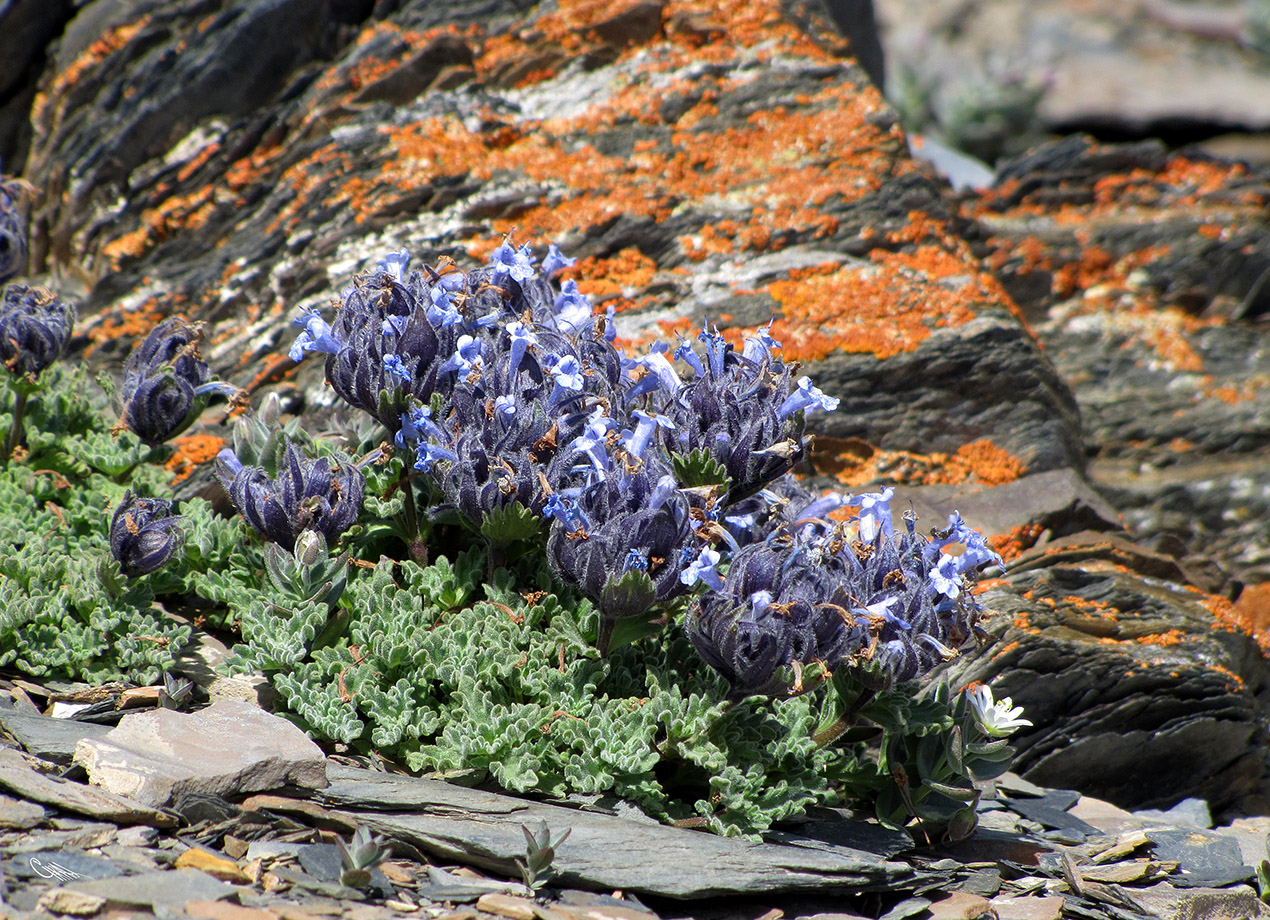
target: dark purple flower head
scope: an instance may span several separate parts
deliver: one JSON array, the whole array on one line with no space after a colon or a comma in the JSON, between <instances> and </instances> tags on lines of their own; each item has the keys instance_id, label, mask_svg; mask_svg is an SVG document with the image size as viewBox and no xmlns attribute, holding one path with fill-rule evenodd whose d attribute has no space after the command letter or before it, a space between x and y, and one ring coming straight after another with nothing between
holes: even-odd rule
<instances>
[{"instance_id":1,"label":"dark purple flower head","mask_svg":"<svg viewBox=\"0 0 1270 920\"><path fill-rule=\"evenodd\" d=\"M60 300L45 287L10 284L5 287L0 305L0 362L17 378L35 377L63 354L69 341L76 316L75 309Z\"/></svg>"},{"instance_id":2,"label":"dark purple flower head","mask_svg":"<svg viewBox=\"0 0 1270 920\"><path fill-rule=\"evenodd\" d=\"M782 692L781 670L795 663L823 662L830 669L849 667L864 684L880 689L921 676L952 656L979 634L982 609L971 593L976 571L984 564L1001 562L979 535L953 514L948 528L928 538L917 533L910 518L902 530L892 524L889 489L848 500L838 497L791 500L781 512L782 523L761 541L741 547L732 557L722 587L701 596L688 620L688 635L702 656L730 680L735 695ZM860 509L854 529L825 519L819 515L846 504Z\"/></svg>"},{"instance_id":3,"label":"dark purple flower head","mask_svg":"<svg viewBox=\"0 0 1270 920\"><path fill-rule=\"evenodd\" d=\"M333 468L328 458L309 459L289 438L279 456L277 479L271 479L264 468L244 466L232 451L223 449L216 459L216 474L235 507L252 526L271 541L291 551L299 534L306 530L316 530L332 545L355 523L360 513L366 485L361 472L351 464L341 462Z\"/></svg>"},{"instance_id":4,"label":"dark purple flower head","mask_svg":"<svg viewBox=\"0 0 1270 920\"><path fill-rule=\"evenodd\" d=\"M184 543L185 535L180 516L172 513L172 503L166 500L138 497L129 490L114 512L110 523L109 540L112 554L127 577L136 577L153 572L165 565Z\"/></svg>"},{"instance_id":5,"label":"dark purple flower head","mask_svg":"<svg viewBox=\"0 0 1270 920\"><path fill-rule=\"evenodd\" d=\"M650 463L631 474L612 473L584 487L561 491L547 511L554 519L547 546L548 559L553 569L598 605L602 618L613 620L646 615L653 605L687 593L689 586L681 577L684 567L700 552L700 542L693 530L689 497L677 488L666 471Z\"/></svg>"},{"instance_id":6,"label":"dark purple flower head","mask_svg":"<svg viewBox=\"0 0 1270 920\"><path fill-rule=\"evenodd\" d=\"M191 324L179 317L171 317L158 324L141 343L136 346L125 361L123 379L119 394L122 422L144 442L152 446L166 442L191 425L206 404L206 397L213 393L233 395L236 391L230 384L209 380L209 367L199 358L198 347L203 335L201 325Z\"/></svg>"},{"instance_id":7,"label":"dark purple flower head","mask_svg":"<svg viewBox=\"0 0 1270 920\"><path fill-rule=\"evenodd\" d=\"M327 353L325 375L335 392L351 405L373 415L394 435L399 429L399 420L412 398L426 405L438 384L440 366L452 353L463 326L430 321L429 315L436 312L433 298L443 300L453 296L417 270L406 274L407 261L401 252L381 262L378 270L358 277L345 293L341 307L330 325L314 313L302 317L304 328L292 349L292 357L302 358L309 350Z\"/></svg>"},{"instance_id":8,"label":"dark purple flower head","mask_svg":"<svg viewBox=\"0 0 1270 920\"><path fill-rule=\"evenodd\" d=\"M26 234L18 205L22 186L19 182L0 180L0 284L24 272L27 256Z\"/></svg>"}]
</instances>

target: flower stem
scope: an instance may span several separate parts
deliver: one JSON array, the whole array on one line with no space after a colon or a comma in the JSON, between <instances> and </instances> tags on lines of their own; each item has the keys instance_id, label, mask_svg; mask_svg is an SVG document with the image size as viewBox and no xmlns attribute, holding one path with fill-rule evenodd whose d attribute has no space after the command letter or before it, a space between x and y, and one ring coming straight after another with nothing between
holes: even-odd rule
<instances>
[{"instance_id":1,"label":"flower stem","mask_svg":"<svg viewBox=\"0 0 1270 920\"><path fill-rule=\"evenodd\" d=\"M855 724L862 709L876 695L873 691L863 690L853 703L832 723L816 732L813 736L813 742L819 748L823 748L833 743Z\"/></svg>"},{"instance_id":2,"label":"flower stem","mask_svg":"<svg viewBox=\"0 0 1270 920\"><path fill-rule=\"evenodd\" d=\"M4 443L2 456L0 462L7 463L11 457L21 437L23 426L23 418L28 397L28 391L21 387L16 387L12 423Z\"/></svg>"},{"instance_id":3,"label":"flower stem","mask_svg":"<svg viewBox=\"0 0 1270 920\"><path fill-rule=\"evenodd\" d=\"M413 476L408 474L404 469L397 485L404 490L403 510L407 534L407 545L410 558L420 566L426 566L428 561L428 550L426 544L420 537L418 518L414 496Z\"/></svg>"}]
</instances>

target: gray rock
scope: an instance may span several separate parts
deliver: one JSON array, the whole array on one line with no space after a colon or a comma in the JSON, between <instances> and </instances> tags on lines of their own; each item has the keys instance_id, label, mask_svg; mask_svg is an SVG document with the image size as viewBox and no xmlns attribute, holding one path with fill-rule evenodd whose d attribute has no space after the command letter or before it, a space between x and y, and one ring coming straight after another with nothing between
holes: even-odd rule
<instances>
[{"instance_id":1,"label":"gray rock","mask_svg":"<svg viewBox=\"0 0 1270 920\"><path fill-rule=\"evenodd\" d=\"M769 892L879 890L903 885L912 876L909 867L847 847L816 849L741 841L548 805L429 780L379 773L332 764L328 771L333 782L320 796L374 831L401 838L442 859L455 859L511 876L518 874L513 861L524 856L525 844L522 826L546 822L553 830L573 829L558 851L554 863L560 884L583 888L619 889L680 899Z\"/></svg>"},{"instance_id":2,"label":"gray rock","mask_svg":"<svg viewBox=\"0 0 1270 920\"><path fill-rule=\"evenodd\" d=\"M953 130L974 111L992 111L986 102L1009 103L1011 87L1039 89L1038 130L1052 132L1098 128L1124 135L1149 134L1182 124L1205 126L1206 135L1233 130L1262 131L1270 125L1270 77L1260 64L1261 54L1245 45L1252 33L1239 3L1191 3L1163 0L1128 5L1111 0L1081 3L1070 0L1005 0L949 5L910 0L876 0L879 30L887 62L888 90L894 99L907 92L914 111L923 103L944 130ZM1019 92L1019 106L1029 97Z\"/></svg>"},{"instance_id":3,"label":"gray rock","mask_svg":"<svg viewBox=\"0 0 1270 920\"><path fill-rule=\"evenodd\" d=\"M994 640L984 653L953 662L953 681L990 681L1000 696L1010 696L1036 725L1015 735L1016 772L1041 785L1070 787L1130 807L1168 807L1188 795L1205 797L1217 811L1260 788L1266 753L1251 740L1259 734L1256 697L1266 678L1255 640L1238 629L1215 629L1212 602L1174 580L1179 571L1172 559L1139 551L1122 539L1105 535L1076 535L1027 553L1007 569L1004 583L982 597L995 616L987 626Z\"/></svg>"},{"instance_id":4,"label":"gray rock","mask_svg":"<svg viewBox=\"0 0 1270 920\"><path fill-rule=\"evenodd\" d=\"M1171 825L1183 825L1206 829L1211 828L1213 824L1211 812L1207 802L1202 799L1187 797L1168 810L1146 809L1135 811L1134 815L1149 822L1154 821Z\"/></svg>"},{"instance_id":5,"label":"gray rock","mask_svg":"<svg viewBox=\"0 0 1270 920\"><path fill-rule=\"evenodd\" d=\"M104 739L82 741L76 751L76 762L85 767L92 783L157 807L186 792L219 795L269 790L289 784L317 789L326 784L324 754L293 724L243 701L222 701L198 713L188 714L164 709L126 716Z\"/></svg>"},{"instance_id":6,"label":"gray rock","mask_svg":"<svg viewBox=\"0 0 1270 920\"><path fill-rule=\"evenodd\" d=\"M109 727L71 719L49 717L0 708L0 726L14 736L26 751L34 756L58 763L70 763L78 742L85 738L101 738L109 731Z\"/></svg>"},{"instance_id":7,"label":"gray rock","mask_svg":"<svg viewBox=\"0 0 1270 920\"><path fill-rule=\"evenodd\" d=\"M0 795L0 829L24 829L36 826L43 820L46 814L45 809L38 804L14 799L8 796Z\"/></svg>"},{"instance_id":8,"label":"gray rock","mask_svg":"<svg viewBox=\"0 0 1270 920\"><path fill-rule=\"evenodd\" d=\"M215 901L233 896L238 892L234 887L195 869L180 869L68 883L62 886L75 892L98 896L121 906L139 906L159 909L180 910L189 900Z\"/></svg>"},{"instance_id":9,"label":"gray rock","mask_svg":"<svg viewBox=\"0 0 1270 920\"><path fill-rule=\"evenodd\" d=\"M1148 916L1184 920L1235 920L1265 920L1270 917L1270 907L1260 901L1255 891L1247 886L1228 888L1180 889L1162 882L1148 888L1129 890L1130 899Z\"/></svg>"},{"instance_id":10,"label":"gray rock","mask_svg":"<svg viewBox=\"0 0 1270 920\"><path fill-rule=\"evenodd\" d=\"M63 848L58 850L25 853L11 864L9 871L16 877L30 881L38 879L52 880L57 884L84 879L99 879L110 878L126 874L126 870L111 860L89 855L71 848Z\"/></svg>"},{"instance_id":11,"label":"gray rock","mask_svg":"<svg viewBox=\"0 0 1270 920\"><path fill-rule=\"evenodd\" d=\"M43 774L34 769L20 753L0 749L0 786L28 799L74 813L126 824L145 824L157 827L172 827L176 822L172 817L105 790Z\"/></svg>"},{"instance_id":12,"label":"gray rock","mask_svg":"<svg viewBox=\"0 0 1270 920\"><path fill-rule=\"evenodd\" d=\"M1163 861L1178 862L1180 872L1170 878L1171 883L1180 887L1223 887L1250 880L1254 875L1253 868L1244 864L1242 850L1236 840L1213 832L1195 828L1173 828L1161 830L1151 830L1149 834L1156 857Z\"/></svg>"}]
</instances>

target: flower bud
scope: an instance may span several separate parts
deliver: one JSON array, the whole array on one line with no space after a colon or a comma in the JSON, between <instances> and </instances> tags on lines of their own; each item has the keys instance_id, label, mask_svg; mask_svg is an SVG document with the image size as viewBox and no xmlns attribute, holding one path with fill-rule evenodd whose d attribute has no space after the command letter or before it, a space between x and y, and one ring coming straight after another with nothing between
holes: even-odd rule
<instances>
[{"instance_id":1,"label":"flower bud","mask_svg":"<svg viewBox=\"0 0 1270 920\"><path fill-rule=\"evenodd\" d=\"M208 382L209 370L197 353L203 330L178 317L171 317L157 325L132 352L125 363L121 397L123 423L146 443L152 446L163 443L186 429L205 405L205 396L211 392L235 393L233 386L218 382Z\"/></svg>"},{"instance_id":2,"label":"flower bud","mask_svg":"<svg viewBox=\"0 0 1270 920\"><path fill-rule=\"evenodd\" d=\"M356 522L364 498L365 483L359 469L343 462L333 470L328 458L308 459L289 439L280 458L277 479L271 479L263 467L244 466L230 450L223 450L216 460L217 476L235 506L247 521L269 540L298 553L308 553L306 541L297 548L297 538L310 530L319 532L329 546Z\"/></svg>"},{"instance_id":3,"label":"flower bud","mask_svg":"<svg viewBox=\"0 0 1270 920\"><path fill-rule=\"evenodd\" d=\"M74 308L60 300L45 287L10 284L4 290L0 306L0 360L16 378L35 377L63 354L69 341L76 316Z\"/></svg>"},{"instance_id":4,"label":"flower bud","mask_svg":"<svg viewBox=\"0 0 1270 920\"><path fill-rule=\"evenodd\" d=\"M112 554L127 577L136 577L150 573L162 567L184 543L185 533L181 524L181 517L172 513L172 503L166 500L137 497L129 490L113 514L110 527L109 540Z\"/></svg>"}]
</instances>

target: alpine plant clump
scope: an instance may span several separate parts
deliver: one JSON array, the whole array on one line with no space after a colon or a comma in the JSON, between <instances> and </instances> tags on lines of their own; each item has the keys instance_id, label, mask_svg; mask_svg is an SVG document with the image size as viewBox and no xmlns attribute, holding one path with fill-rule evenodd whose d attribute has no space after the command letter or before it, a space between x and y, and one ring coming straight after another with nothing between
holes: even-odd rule
<instances>
[{"instance_id":1,"label":"alpine plant clump","mask_svg":"<svg viewBox=\"0 0 1270 920\"><path fill-rule=\"evenodd\" d=\"M615 348L611 313L597 316L572 280L558 286L550 279L569 263L553 246L540 267L531 249L507 239L481 268L465 272L450 261L416 267L407 251L393 252L345 290L333 319L312 310L295 321L302 329L289 354L297 361L322 352L328 384L346 401L376 418L416 471L402 482L423 476L430 520L456 520L484 538L496 566L508 561L512 547L537 542L555 576L581 593L598 610L597 647L606 653L621 622L644 625L684 609L683 630L700 656L727 681L729 698L786 698L806 691L805 672L850 674L873 694L918 678L956 655L982 633L973 588L979 568L1002 560L955 514L944 529L923 536L910 516L897 528L890 509L891 490L855 496L808 494L789 474L808 449L804 419L839 405L783 361L770 324L736 347L707 324L696 337L628 358ZM236 504L247 509L240 477L231 483Z\"/></svg>"}]
</instances>

